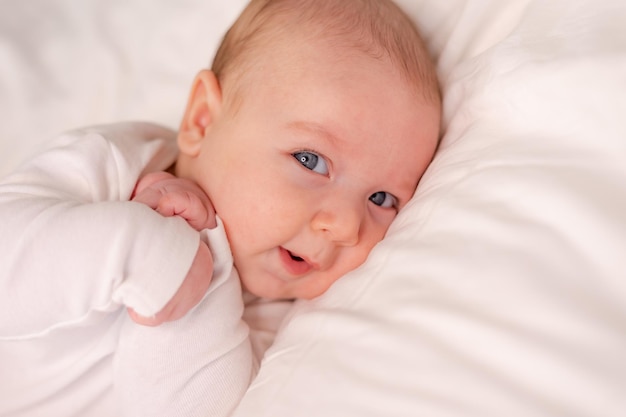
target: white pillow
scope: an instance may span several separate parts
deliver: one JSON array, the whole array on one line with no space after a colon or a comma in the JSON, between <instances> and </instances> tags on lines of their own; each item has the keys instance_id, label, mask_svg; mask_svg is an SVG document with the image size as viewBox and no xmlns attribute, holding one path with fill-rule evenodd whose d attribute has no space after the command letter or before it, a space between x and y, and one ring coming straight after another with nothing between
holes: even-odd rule
<instances>
[{"instance_id":1,"label":"white pillow","mask_svg":"<svg viewBox=\"0 0 626 417\"><path fill-rule=\"evenodd\" d=\"M445 134L441 148L413 200L363 267L336 283L327 294L311 302L298 302L235 416L239 417L348 416L619 416L626 408L626 306L626 189L626 76L626 3L620 0L397 0L419 23L437 60L445 97ZM177 126L194 72L208 64L222 34L244 5L244 0L217 1L191 0L172 2L74 0L31 0L3 3L0 18L0 175L6 173L47 137L76 126L140 118Z\"/></svg>"},{"instance_id":2,"label":"white pillow","mask_svg":"<svg viewBox=\"0 0 626 417\"><path fill-rule=\"evenodd\" d=\"M327 294L311 302L299 302L267 355L260 372L235 415L239 417L348 416L623 416L626 409L626 10L624 1L537 0L533 1L467 0L404 0L400 2L420 23L438 60L445 96L445 138L411 205L403 213L363 267L336 283Z\"/></svg>"}]
</instances>

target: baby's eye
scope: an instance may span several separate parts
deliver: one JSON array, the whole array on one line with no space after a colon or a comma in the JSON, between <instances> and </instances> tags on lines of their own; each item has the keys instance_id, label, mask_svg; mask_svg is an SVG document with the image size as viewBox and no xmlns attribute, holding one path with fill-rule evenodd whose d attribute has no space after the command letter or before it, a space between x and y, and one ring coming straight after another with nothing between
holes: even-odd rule
<instances>
[{"instance_id":1,"label":"baby's eye","mask_svg":"<svg viewBox=\"0 0 626 417\"><path fill-rule=\"evenodd\" d=\"M306 168L317 173L324 175L328 175L328 167L326 162L324 158L312 152L306 151L300 151L292 154L298 161L301 164Z\"/></svg>"},{"instance_id":2,"label":"baby's eye","mask_svg":"<svg viewBox=\"0 0 626 417\"><path fill-rule=\"evenodd\" d=\"M373 202L376 205L385 208L390 208L397 207L397 201L395 197L390 194L386 192L376 192L369 197L369 200Z\"/></svg>"}]
</instances>

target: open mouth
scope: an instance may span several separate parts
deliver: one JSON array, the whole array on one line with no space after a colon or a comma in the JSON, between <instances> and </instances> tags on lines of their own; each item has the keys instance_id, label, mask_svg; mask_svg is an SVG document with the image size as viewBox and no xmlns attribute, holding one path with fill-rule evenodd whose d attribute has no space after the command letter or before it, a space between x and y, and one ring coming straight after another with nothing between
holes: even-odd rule
<instances>
[{"instance_id":1,"label":"open mouth","mask_svg":"<svg viewBox=\"0 0 626 417\"><path fill-rule=\"evenodd\" d=\"M300 257L295 255L289 251L287 251L292 260L299 262L304 262L304 259Z\"/></svg>"},{"instance_id":2,"label":"open mouth","mask_svg":"<svg viewBox=\"0 0 626 417\"><path fill-rule=\"evenodd\" d=\"M299 256L295 254L284 248L280 248L279 252L284 266L290 275L295 276L301 276L311 271L313 268L306 259Z\"/></svg>"}]
</instances>

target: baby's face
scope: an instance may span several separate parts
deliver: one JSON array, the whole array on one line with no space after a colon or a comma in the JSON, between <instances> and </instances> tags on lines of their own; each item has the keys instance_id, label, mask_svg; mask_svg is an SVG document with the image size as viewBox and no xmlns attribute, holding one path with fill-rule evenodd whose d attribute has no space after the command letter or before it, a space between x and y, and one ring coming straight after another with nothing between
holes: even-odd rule
<instances>
[{"instance_id":1,"label":"baby's face","mask_svg":"<svg viewBox=\"0 0 626 417\"><path fill-rule=\"evenodd\" d=\"M243 286L253 294L270 298L312 298L323 293L339 278L363 263L374 246L382 239L395 216L411 197L435 150L439 124L439 112L437 106L420 103L390 64L362 56L328 56L328 51L315 50L279 59L269 59L258 67L264 69L254 76L253 87L246 87L236 113L224 107L213 115L204 133L199 153L189 162L191 175L207 192L225 226Z\"/></svg>"}]
</instances>

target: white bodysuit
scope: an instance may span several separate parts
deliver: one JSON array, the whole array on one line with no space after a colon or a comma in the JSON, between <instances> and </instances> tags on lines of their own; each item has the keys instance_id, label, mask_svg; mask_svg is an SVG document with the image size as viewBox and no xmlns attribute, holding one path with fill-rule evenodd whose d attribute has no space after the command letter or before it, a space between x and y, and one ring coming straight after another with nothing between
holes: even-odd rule
<instances>
[{"instance_id":1,"label":"white bodysuit","mask_svg":"<svg viewBox=\"0 0 626 417\"><path fill-rule=\"evenodd\" d=\"M248 328L242 319L244 308L239 280L232 265L232 258L223 226L197 233L181 217L163 217L143 204L129 202L137 180L147 172L167 169L176 159L175 133L152 124L126 123L85 129L65 134L50 143L51 147L0 181L0 416L56 417L127 416L228 416L245 392L258 365L251 348ZM209 243L215 264L213 280L204 300L181 320L154 327L139 326L127 318L126 305L147 316L158 312L174 294L186 276L201 238Z\"/></svg>"}]
</instances>

